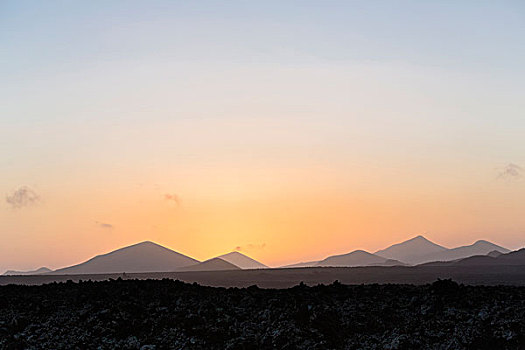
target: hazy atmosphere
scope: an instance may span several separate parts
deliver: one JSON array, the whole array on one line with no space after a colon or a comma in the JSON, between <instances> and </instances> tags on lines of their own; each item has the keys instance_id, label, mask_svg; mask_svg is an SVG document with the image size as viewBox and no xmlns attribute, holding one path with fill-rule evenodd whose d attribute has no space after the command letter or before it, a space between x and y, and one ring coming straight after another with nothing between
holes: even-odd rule
<instances>
[{"instance_id":1,"label":"hazy atmosphere","mask_svg":"<svg viewBox=\"0 0 525 350\"><path fill-rule=\"evenodd\" d=\"M525 4L521 1L286 1L187 1L83 1L0 1L0 273L7 269L60 268L85 261L93 256L141 241L153 241L201 261L236 249L271 267L323 258L359 249L375 251L420 234L447 247L471 244L481 238L514 250L523 247L525 228Z\"/></svg>"}]
</instances>

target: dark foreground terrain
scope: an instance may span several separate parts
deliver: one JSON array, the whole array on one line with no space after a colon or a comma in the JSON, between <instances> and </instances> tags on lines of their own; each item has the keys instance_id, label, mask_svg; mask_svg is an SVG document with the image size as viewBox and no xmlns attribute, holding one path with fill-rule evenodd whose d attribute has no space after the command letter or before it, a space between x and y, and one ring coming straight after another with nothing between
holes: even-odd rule
<instances>
[{"instance_id":1,"label":"dark foreground terrain","mask_svg":"<svg viewBox=\"0 0 525 350\"><path fill-rule=\"evenodd\" d=\"M227 288L207 287L166 279L162 280L116 280L96 282L80 282L54 283L38 286L9 285L0 287L0 349L29 349L36 348L59 349L85 348L160 349L425 349L525 349L525 288L512 286L483 287L459 285L449 280L442 280L426 285L359 285L349 286L336 283L311 287L300 285L289 289Z\"/></svg>"}]
</instances>

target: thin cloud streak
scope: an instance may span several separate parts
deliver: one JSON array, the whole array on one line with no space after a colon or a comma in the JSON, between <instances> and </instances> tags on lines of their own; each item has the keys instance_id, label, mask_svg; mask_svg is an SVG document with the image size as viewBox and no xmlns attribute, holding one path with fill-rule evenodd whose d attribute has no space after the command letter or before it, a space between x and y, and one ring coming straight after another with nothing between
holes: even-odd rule
<instances>
[{"instance_id":1,"label":"thin cloud streak","mask_svg":"<svg viewBox=\"0 0 525 350\"><path fill-rule=\"evenodd\" d=\"M98 222L100 221L95 221L95 222L99 227L104 229L108 229L110 230L114 228L114 225L108 223Z\"/></svg>"}]
</instances>

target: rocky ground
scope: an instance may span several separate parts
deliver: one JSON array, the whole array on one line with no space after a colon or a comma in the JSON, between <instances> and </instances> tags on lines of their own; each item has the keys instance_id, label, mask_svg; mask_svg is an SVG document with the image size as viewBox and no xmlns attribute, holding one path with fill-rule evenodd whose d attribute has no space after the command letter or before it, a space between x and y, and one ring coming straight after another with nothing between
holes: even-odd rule
<instances>
[{"instance_id":1,"label":"rocky ground","mask_svg":"<svg viewBox=\"0 0 525 350\"><path fill-rule=\"evenodd\" d=\"M0 349L92 349L279 349L525 349L525 287L496 287L465 286L446 280L424 286L402 285L368 285L348 286L337 283L312 287L301 285L290 289L228 288L205 287L166 279L162 280L115 280L103 282L55 283L39 286L0 286Z\"/></svg>"}]
</instances>

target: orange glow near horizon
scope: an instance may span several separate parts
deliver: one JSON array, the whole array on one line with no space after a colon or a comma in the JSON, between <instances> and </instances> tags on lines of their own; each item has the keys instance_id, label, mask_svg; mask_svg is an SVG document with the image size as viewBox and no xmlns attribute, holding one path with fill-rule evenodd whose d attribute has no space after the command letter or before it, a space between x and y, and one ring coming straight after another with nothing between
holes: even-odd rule
<instances>
[{"instance_id":1,"label":"orange glow near horizon","mask_svg":"<svg viewBox=\"0 0 525 350\"><path fill-rule=\"evenodd\" d=\"M194 195L181 192L177 201L167 199L165 185L137 185L133 191L124 191L128 185L123 183L86 189L86 193L63 194L55 197L45 194L48 200L37 208L28 208L23 212L11 212L6 217L7 229L23 216L25 232L39 232L38 238L18 236L9 238L16 249L2 252L5 260L12 261L13 267L30 268L42 265L57 268L85 261L93 256L145 240L150 240L197 259L204 260L240 248L241 252L273 267L304 261L322 259L326 256L364 249L372 252L422 233L439 244L450 246L469 244L478 239L488 239L515 249L521 243L519 232L504 237L492 234L501 226L500 220L508 220L517 225L524 222L515 208L507 203L499 202L493 193L472 193L464 197L427 188L424 192L414 187L412 193L396 187L375 189L375 183L351 191L351 182L334 183L338 179L319 170L299 178L285 187L286 176L298 176L298 170L279 174L277 169L263 181L260 173L254 180L245 176L231 181L231 172L224 173L224 182L219 177L207 184L201 183L201 192ZM85 197L84 201L73 206L69 204L77 197ZM501 197L509 198L509 194L497 187ZM47 218L62 218L53 222ZM494 201L487 203L489 196Z\"/></svg>"}]
</instances>

